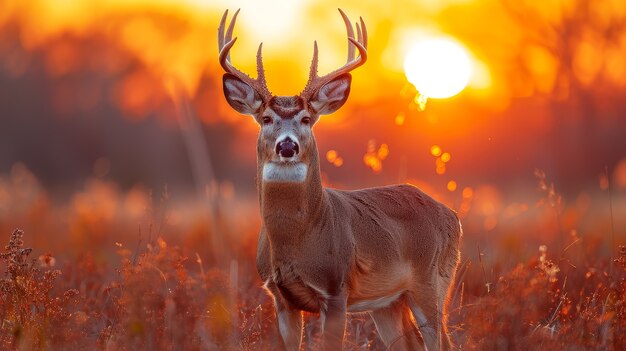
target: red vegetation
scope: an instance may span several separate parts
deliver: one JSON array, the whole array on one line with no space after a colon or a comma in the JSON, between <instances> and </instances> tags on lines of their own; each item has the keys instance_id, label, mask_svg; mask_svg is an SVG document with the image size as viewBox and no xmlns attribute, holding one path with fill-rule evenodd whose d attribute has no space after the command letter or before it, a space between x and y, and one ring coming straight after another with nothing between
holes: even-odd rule
<instances>
[{"instance_id":1,"label":"red vegetation","mask_svg":"<svg viewBox=\"0 0 626 351\"><path fill-rule=\"evenodd\" d=\"M56 259L47 253L36 259L28 258L34 250L24 247L22 230L14 230L0 258L6 273L0 283L0 347L7 350L56 349L70 350L89 349L114 350L227 350L231 349L273 350L278 342L272 305L259 286L234 291L233 266L230 273L214 268L205 273L200 255L192 263L180 247L171 247L160 237L139 250L119 249L116 273L106 275L89 254L66 264L64 270L53 269ZM492 283L483 280L484 285L468 282L469 260L461 269L451 311L453 338L460 347L474 350L519 349L530 345L550 349L568 349L574 347L623 350L626 346L626 248L622 245L615 262L597 261L585 269L571 269L571 263L561 264L565 269L548 259L545 247L540 248L539 256L518 265ZM382 344L377 338L374 325L366 315L354 315L349 320L346 348L350 350L383 350ZM306 349L315 350L317 322L316 317L308 315L309 324L305 331Z\"/></svg>"}]
</instances>

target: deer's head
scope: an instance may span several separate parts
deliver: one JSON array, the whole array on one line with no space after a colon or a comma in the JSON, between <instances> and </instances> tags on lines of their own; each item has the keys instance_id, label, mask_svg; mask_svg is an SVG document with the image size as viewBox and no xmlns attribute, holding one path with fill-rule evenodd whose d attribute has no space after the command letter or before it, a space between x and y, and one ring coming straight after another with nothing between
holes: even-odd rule
<instances>
[{"instance_id":1,"label":"deer's head","mask_svg":"<svg viewBox=\"0 0 626 351\"><path fill-rule=\"evenodd\" d=\"M333 113L345 103L349 95L351 80L350 71L363 64L367 57L367 33L363 20L356 24L357 38L355 39L352 25L343 11L339 10L347 27L349 45L347 63L342 67L322 77L317 76L318 58L317 42L314 46L314 51L307 85L298 96L275 96L269 91L266 82L262 60L262 43L259 47L257 54L257 78L253 79L233 66L230 61L230 51L237 38L232 38L233 30L239 10L235 14L227 30L225 26L228 11L224 12L218 32L219 54L220 63L226 72L223 77L223 90L228 103L238 112L252 116L261 127L258 143L258 164L263 167L263 181L278 181L301 182L306 178L308 168L313 162L317 163L317 147L311 129L321 115ZM355 49L359 51L359 56L355 58Z\"/></svg>"}]
</instances>

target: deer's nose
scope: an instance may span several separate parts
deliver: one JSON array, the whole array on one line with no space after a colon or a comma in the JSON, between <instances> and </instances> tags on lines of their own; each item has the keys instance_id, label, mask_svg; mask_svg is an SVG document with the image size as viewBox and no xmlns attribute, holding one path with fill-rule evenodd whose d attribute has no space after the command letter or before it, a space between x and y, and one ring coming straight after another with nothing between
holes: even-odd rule
<instances>
[{"instance_id":1,"label":"deer's nose","mask_svg":"<svg viewBox=\"0 0 626 351\"><path fill-rule=\"evenodd\" d=\"M288 158L290 158L299 153L299 145L290 138L288 137L283 140L277 143L276 148L276 154L283 157Z\"/></svg>"}]
</instances>

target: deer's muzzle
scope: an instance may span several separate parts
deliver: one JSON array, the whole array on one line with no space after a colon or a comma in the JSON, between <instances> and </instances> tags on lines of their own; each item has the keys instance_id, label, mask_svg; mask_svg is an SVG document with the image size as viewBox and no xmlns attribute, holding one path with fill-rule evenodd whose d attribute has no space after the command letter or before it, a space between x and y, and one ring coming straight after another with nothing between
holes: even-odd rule
<instances>
[{"instance_id":1,"label":"deer's muzzle","mask_svg":"<svg viewBox=\"0 0 626 351\"><path fill-rule=\"evenodd\" d=\"M282 157L287 158L291 158L299 153L299 145L290 138L288 137L281 141L276 144L276 154Z\"/></svg>"}]
</instances>

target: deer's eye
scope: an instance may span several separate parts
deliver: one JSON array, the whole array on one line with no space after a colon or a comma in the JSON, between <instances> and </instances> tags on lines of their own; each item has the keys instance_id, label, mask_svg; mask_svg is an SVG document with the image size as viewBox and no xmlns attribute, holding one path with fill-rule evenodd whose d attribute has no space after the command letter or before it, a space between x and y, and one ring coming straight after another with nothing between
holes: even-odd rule
<instances>
[{"instance_id":1,"label":"deer's eye","mask_svg":"<svg viewBox=\"0 0 626 351\"><path fill-rule=\"evenodd\" d=\"M263 124L271 124L272 122L272 118L269 116L265 116L262 118Z\"/></svg>"},{"instance_id":2,"label":"deer's eye","mask_svg":"<svg viewBox=\"0 0 626 351\"><path fill-rule=\"evenodd\" d=\"M304 117L301 119L301 123L306 125L310 124L311 120L311 118L309 117Z\"/></svg>"}]
</instances>

